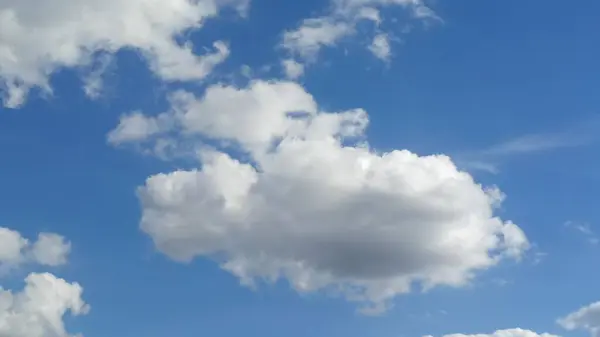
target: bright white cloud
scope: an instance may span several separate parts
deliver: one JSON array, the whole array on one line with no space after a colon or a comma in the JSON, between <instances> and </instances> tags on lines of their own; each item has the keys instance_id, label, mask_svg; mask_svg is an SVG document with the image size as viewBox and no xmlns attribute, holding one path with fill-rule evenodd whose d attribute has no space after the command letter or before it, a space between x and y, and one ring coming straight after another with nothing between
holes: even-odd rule
<instances>
[{"instance_id":1,"label":"bright white cloud","mask_svg":"<svg viewBox=\"0 0 600 337\"><path fill-rule=\"evenodd\" d=\"M86 0L73 2L69 0L41 1L35 0L0 0L0 88L4 93L4 102L6 106L16 107L23 103L30 88L38 87L50 93L49 76L61 67L77 67L91 64L95 53L102 52L113 53L124 48L130 48L140 52L147 59L152 70L160 77L167 80L192 80L204 78L218 64L228 56L229 50L226 44L219 41L202 56L195 55L189 42L183 45L179 44L175 38L188 30L201 27L206 19L217 15L221 7L228 6L244 13L249 0L127 0ZM99 90L93 87L97 82L92 85L93 92Z\"/></svg>"},{"instance_id":2,"label":"bright white cloud","mask_svg":"<svg viewBox=\"0 0 600 337\"><path fill-rule=\"evenodd\" d=\"M186 135L199 134L217 140L236 141L247 150L264 151L269 147L274 137L283 137L303 121L289 117L288 114L300 111L311 114L316 113L317 108L314 99L299 85L292 82L275 82L253 81L247 89L240 89L228 86L217 85L209 87L200 99L189 93L181 91L174 93L170 98L172 109L155 117L147 117L138 112L122 116L118 127L109 133L108 138L109 142L116 144L139 141L177 129Z\"/></svg>"},{"instance_id":3,"label":"bright white cloud","mask_svg":"<svg viewBox=\"0 0 600 337\"><path fill-rule=\"evenodd\" d=\"M345 38L355 34L357 25L362 21L372 21L378 28L382 21L380 13L381 8L396 6L404 7L417 19L428 19L437 18L433 11L426 6L422 0L331 0L331 11L327 15L315 18L310 18L303 21L298 28L284 32L282 46L294 55L308 61L313 61L323 47L332 47ZM373 39L369 49L380 59L387 60L391 54L391 50L387 33L379 33Z\"/></svg>"},{"instance_id":4,"label":"bright white cloud","mask_svg":"<svg viewBox=\"0 0 600 337\"><path fill-rule=\"evenodd\" d=\"M442 336L444 337L559 337L559 336L547 333L542 333L540 334L533 331L517 328L512 329L498 330L490 334L452 334ZM433 337L431 336L425 336L428 337Z\"/></svg>"},{"instance_id":5,"label":"bright white cloud","mask_svg":"<svg viewBox=\"0 0 600 337\"><path fill-rule=\"evenodd\" d=\"M5 272L24 263L34 263L49 266L56 266L65 264L72 245L63 237L57 234L51 233L40 233L36 241L32 243L24 237L18 232L4 227L0 227L0 274Z\"/></svg>"},{"instance_id":6,"label":"bright white cloud","mask_svg":"<svg viewBox=\"0 0 600 337\"><path fill-rule=\"evenodd\" d=\"M506 258L519 258L530 245L520 227L494 216L494 208L504 196L496 189L485 189L475 183L470 175L457 169L449 158L442 155L422 157L405 150L377 153L362 142L368 121L367 113L360 109L336 113L321 112L311 95L296 83L255 81L247 88L213 86L200 98L181 92L172 97L173 109L156 118L175 121L170 131L185 137L193 134L237 144L248 154L253 166L218 151L201 150L202 169L152 176L138 192L143 206L142 229L151 236L159 250L177 260L185 261L198 257L212 257L222 262L221 266L249 285L258 279L270 280L287 279L297 291L333 290L350 300L362 303L366 312L382 311L394 296L410 291L415 283L427 288L440 285L461 286L469 282L476 271L488 269Z\"/></svg>"},{"instance_id":7,"label":"bright white cloud","mask_svg":"<svg viewBox=\"0 0 600 337\"><path fill-rule=\"evenodd\" d=\"M65 330L64 315L69 314L76 316L86 314L89 309L81 297L83 289L79 284L65 281L50 274L30 274L26 279L25 288L20 292L15 293L11 291L0 288L0 336L5 337L76 337Z\"/></svg>"},{"instance_id":8,"label":"bright white cloud","mask_svg":"<svg viewBox=\"0 0 600 337\"><path fill-rule=\"evenodd\" d=\"M600 337L600 301L583 307L576 311L558 320L558 324L569 331L578 330L584 330L589 332L592 337Z\"/></svg>"}]
</instances>

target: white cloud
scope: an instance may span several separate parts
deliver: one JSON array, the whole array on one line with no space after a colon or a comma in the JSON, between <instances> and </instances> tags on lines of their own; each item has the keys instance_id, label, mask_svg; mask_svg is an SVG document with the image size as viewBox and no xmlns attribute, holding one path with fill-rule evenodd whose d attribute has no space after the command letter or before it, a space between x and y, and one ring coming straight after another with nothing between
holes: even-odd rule
<instances>
[{"instance_id":1,"label":"white cloud","mask_svg":"<svg viewBox=\"0 0 600 337\"><path fill-rule=\"evenodd\" d=\"M332 47L341 38L350 35L354 32L354 27L346 22L336 22L331 18L324 17L320 18L313 18L304 20L302 24L297 30L289 31L284 34L283 47L296 53L300 56L307 59L313 59L323 46Z\"/></svg>"},{"instance_id":2,"label":"white cloud","mask_svg":"<svg viewBox=\"0 0 600 337\"><path fill-rule=\"evenodd\" d=\"M600 337L600 302L596 302L589 305L585 306L574 312L562 318L558 319L558 324L569 331L578 330L584 330L589 332L592 337Z\"/></svg>"},{"instance_id":3,"label":"white cloud","mask_svg":"<svg viewBox=\"0 0 600 337\"><path fill-rule=\"evenodd\" d=\"M304 74L304 65L292 59L287 59L282 61L282 65L287 78L290 79L296 79L300 77Z\"/></svg>"},{"instance_id":4,"label":"white cloud","mask_svg":"<svg viewBox=\"0 0 600 337\"><path fill-rule=\"evenodd\" d=\"M32 243L24 237L18 232L4 227L0 227L0 274L3 273L24 263L34 263L49 266L56 266L65 264L72 245L63 237L57 234L51 233L40 233L36 241Z\"/></svg>"},{"instance_id":5,"label":"white cloud","mask_svg":"<svg viewBox=\"0 0 600 337\"><path fill-rule=\"evenodd\" d=\"M136 50L145 56L152 70L160 77L167 80L192 80L204 78L213 68L227 57L229 50L225 43L219 41L214 44L214 49L201 56L195 55L189 42L180 45L175 38L189 30L201 27L206 19L217 15L221 7L229 6L243 12L248 4L248 0L174 0L168 1L146 0L86 0L73 2L69 0L40 1L34 0L2 0L0 4L0 89L4 89L4 105L14 107L23 103L30 88L37 87L50 93L49 76L59 68L86 66L92 63L94 54L101 52L113 53L121 49L128 48Z\"/></svg>"},{"instance_id":6,"label":"white cloud","mask_svg":"<svg viewBox=\"0 0 600 337\"><path fill-rule=\"evenodd\" d=\"M370 46L369 45L369 50L378 58L386 62L389 61L392 54L390 45L389 38L386 34L382 33L375 36Z\"/></svg>"},{"instance_id":7,"label":"white cloud","mask_svg":"<svg viewBox=\"0 0 600 337\"><path fill-rule=\"evenodd\" d=\"M24 238L17 232L4 227L0 227L0 265L7 264L17 264L21 262L24 258L22 253L24 249L28 246L28 241Z\"/></svg>"},{"instance_id":8,"label":"white cloud","mask_svg":"<svg viewBox=\"0 0 600 337\"><path fill-rule=\"evenodd\" d=\"M67 282L50 274L30 274L26 279L25 288L20 292L15 293L11 291L0 288L0 336L21 337L75 337L65 330L64 316L69 313L76 316L86 314L89 308L81 298L83 289L79 284Z\"/></svg>"},{"instance_id":9,"label":"white cloud","mask_svg":"<svg viewBox=\"0 0 600 337\"><path fill-rule=\"evenodd\" d=\"M109 133L108 140L114 144L143 141L153 136L179 129L186 135L201 134L206 137L219 140L236 141L248 150L263 151L269 147L274 137L283 137L303 121L296 119L288 118L288 114L300 111L315 114L317 108L312 96L305 92L301 86L292 82L275 82L253 81L247 89L240 89L228 86L217 85L209 87L200 99L189 93L181 91L174 93L170 98L172 109L155 117L147 117L138 112L122 116L118 127Z\"/></svg>"},{"instance_id":10,"label":"white cloud","mask_svg":"<svg viewBox=\"0 0 600 337\"><path fill-rule=\"evenodd\" d=\"M452 334L442 336L444 337L557 337L559 336L547 333L542 333L540 334L533 331L517 328L512 329L498 330L490 334ZM428 337L433 337L431 336L425 336Z\"/></svg>"},{"instance_id":11,"label":"white cloud","mask_svg":"<svg viewBox=\"0 0 600 337\"><path fill-rule=\"evenodd\" d=\"M477 272L493 266L507 258L519 259L529 245L524 233L514 224L494 216L494 208L504 196L496 189L485 189L475 183L469 174L458 171L450 159L443 155L422 157L406 150L378 153L361 143L368 120L366 112L360 109L336 113L321 112L311 95L295 83L257 81L243 89L220 86L211 87L201 99L181 91L172 100L174 109L162 115L176 121L177 128L169 130L185 137L195 133L209 138L237 143L250 157L251 165L214 150L201 150L202 169L152 176L138 192L143 206L142 229L151 236L159 250L177 260L186 261L196 257L211 257L221 262L221 266L249 285L258 279L270 280L287 279L297 291L333 290L352 301L360 302L365 312L381 312L394 296L410 291L414 283L429 288L440 285L461 286L469 282Z\"/></svg>"},{"instance_id":12,"label":"white cloud","mask_svg":"<svg viewBox=\"0 0 600 337\"><path fill-rule=\"evenodd\" d=\"M121 116L119 126L110 132L107 137L108 142L112 144L117 144L143 140L155 134L160 133L163 129L157 118L146 117L141 112L137 111L132 113Z\"/></svg>"},{"instance_id":13,"label":"white cloud","mask_svg":"<svg viewBox=\"0 0 600 337\"><path fill-rule=\"evenodd\" d=\"M52 233L40 233L37 240L31 247L31 252L33 260L40 264L50 266L58 266L66 264L68 255L70 253L71 247L70 243L62 236Z\"/></svg>"},{"instance_id":14,"label":"white cloud","mask_svg":"<svg viewBox=\"0 0 600 337\"><path fill-rule=\"evenodd\" d=\"M322 47L330 47L334 46L343 39L355 34L358 23L365 20L373 22L377 27L382 23L380 8L392 6L400 6L409 10L413 17L419 20L437 18L433 11L426 6L422 0L331 0L331 12L324 16L304 20L298 28L284 32L282 46L293 54L298 56L308 61L314 61ZM391 52L386 33L380 33L373 39L369 49L379 58L387 60Z\"/></svg>"}]
</instances>

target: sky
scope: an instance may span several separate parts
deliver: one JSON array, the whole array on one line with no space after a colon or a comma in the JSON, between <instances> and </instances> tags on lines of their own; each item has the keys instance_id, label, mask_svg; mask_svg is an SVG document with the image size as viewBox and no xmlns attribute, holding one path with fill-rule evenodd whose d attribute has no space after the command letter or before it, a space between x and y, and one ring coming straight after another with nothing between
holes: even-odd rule
<instances>
[{"instance_id":1,"label":"sky","mask_svg":"<svg viewBox=\"0 0 600 337\"><path fill-rule=\"evenodd\" d=\"M0 0L0 337L210 336L447 337L600 337L600 272L596 267L600 251L600 217L596 210L600 163L594 156L600 147L598 11L598 1L336 0L275 1L269 0Z\"/></svg>"}]
</instances>

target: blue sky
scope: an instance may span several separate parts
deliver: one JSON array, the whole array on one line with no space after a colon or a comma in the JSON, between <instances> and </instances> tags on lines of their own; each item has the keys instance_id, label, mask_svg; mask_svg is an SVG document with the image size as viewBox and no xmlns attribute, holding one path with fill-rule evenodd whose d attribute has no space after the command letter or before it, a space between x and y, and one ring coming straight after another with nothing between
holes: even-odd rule
<instances>
[{"instance_id":1,"label":"blue sky","mask_svg":"<svg viewBox=\"0 0 600 337\"><path fill-rule=\"evenodd\" d=\"M295 2L251 0L245 10L228 7L245 1L202 1L219 5L220 13L178 11L175 4L197 10L195 2L131 0L126 2L86 0L77 8L61 0L48 1L54 10L39 9L39 1L0 1L0 90L5 98L0 113L0 226L31 242L14 249L15 235L0 235L0 286L15 293L23 291L27 274L80 283L90 313L74 317L57 309L52 315L66 323L66 333L41 324L37 332L22 321L50 319L45 314L14 302L5 309L0 296L0 337L67 337L80 331L85 336L287 336L411 336L465 334L524 337L545 333L561 336L599 336L600 310L598 287L600 274L594 267L598 259L596 199L600 162L594 158L598 148L600 48L596 42L598 2L583 0L571 5L560 1L427 1L431 13L421 16L419 1L309 1ZM368 114L369 126L355 135L371 147L364 155L381 186L366 180L356 191L349 167L361 161L343 155L320 153L327 139L341 140L333 149L361 147L337 133L324 136L307 126L298 131L269 129L269 143L283 139L281 148L265 150L260 131L271 123L259 117L311 108L309 120L316 126L320 117L361 107ZM420 156L446 154L476 182L466 181L437 157L430 164L449 174L430 196L446 202L439 206L426 193L413 200L410 192L437 180L419 156L409 170L402 156L384 166L379 154L404 149ZM351 27L352 32L309 54L306 40L286 45L286 33L299 31L310 17ZM443 218L446 211L473 221L460 244L475 246L446 261L443 240L463 223ZM256 165L256 186L240 201L235 193L246 183L212 155ZM203 74L201 55L220 52L211 44L224 40L229 51ZM376 34L389 38L390 55L382 60L368 49ZM479 185L496 186L507 196L496 209ZM305 69L301 76L285 75L280 62L291 58ZM365 207L330 201L328 191L338 189ZM120 28L105 34L102 24L136 23L130 37ZM245 278L266 278L279 272L277 283L258 281L254 290L239 283ZM378 9L381 22L357 17L355 9ZM225 200L241 207L233 219L227 211L212 213ZM468 233L507 241L483 247ZM358 286L360 301L347 292L333 294L335 286ZM504 227L510 219L526 237L526 243ZM424 255L438 239L442 248L431 261ZM374 316L358 312L363 305L381 305ZM191 95L183 104L168 98L182 90ZM38 233L57 233L49 247ZM329 190L308 191L312 184L332 184ZM101 83L93 96L82 89L91 83ZM424 293L417 288L428 280L436 284ZM162 141L171 143L167 154L157 150ZM184 42L194 46L188 54L179 51ZM152 178L179 171L167 181ZM504 225L496 225L488 211L502 219ZM387 243L383 224L393 228ZM402 291L404 277L415 287ZM350 211L365 222L342 216ZM371 244L390 248L373 253ZM357 228L360 240L346 234ZM208 19L201 28L196 21L204 16ZM227 270L227 262L243 269ZM213 88L234 88L238 94ZM57 292L57 286L37 291ZM141 119L128 119L137 110ZM217 174L203 174L208 166ZM369 267L382 265L377 274ZM229 121L217 118L232 113ZM304 263L298 270L289 263Z\"/></svg>"}]
</instances>

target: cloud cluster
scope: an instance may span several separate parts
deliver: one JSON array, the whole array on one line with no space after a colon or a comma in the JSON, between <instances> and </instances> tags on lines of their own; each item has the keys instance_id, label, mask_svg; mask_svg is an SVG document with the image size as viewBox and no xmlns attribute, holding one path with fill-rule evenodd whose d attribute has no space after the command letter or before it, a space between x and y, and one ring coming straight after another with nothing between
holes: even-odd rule
<instances>
[{"instance_id":1,"label":"cloud cluster","mask_svg":"<svg viewBox=\"0 0 600 337\"><path fill-rule=\"evenodd\" d=\"M4 105L15 108L23 103L29 90L34 86L51 93L49 76L58 69L91 65L97 53L112 53L125 48L136 50L148 60L150 68L160 77L166 80L198 80L208 75L213 68L228 56L229 50L226 44L220 41L215 42L213 49L200 56L195 53L190 42L180 43L175 39L187 31L201 27L206 19L216 16L222 7L230 7L243 13L248 5L248 0L175 0L167 1L145 0L84 0L75 2L67 0L43 1L31 0L0 0L0 90L4 91ZM98 88L93 88L92 95Z\"/></svg>"},{"instance_id":2,"label":"cloud cluster","mask_svg":"<svg viewBox=\"0 0 600 337\"><path fill-rule=\"evenodd\" d=\"M57 266L65 264L72 245L63 237L57 234L51 233L40 233L36 241L32 243L18 232L4 227L0 227L0 274L8 271L13 268L25 263L34 263L47 266Z\"/></svg>"},{"instance_id":3,"label":"cloud cluster","mask_svg":"<svg viewBox=\"0 0 600 337\"><path fill-rule=\"evenodd\" d=\"M304 292L326 289L363 304L364 311L373 312L384 310L394 296L408 292L417 284L426 289L440 285L459 286L466 284L477 272L490 267L507 258L519 259L529 246L528 240L517 224L494 217L494 208L504 197L496 188L486 189L474 182L470 175L457 169L448 157L441 155L423 157L403 149L381 154L369 148L364 132L368 124L368 114L361 109L332 113L321 111L312 96L296 83L255 81L245 88L213 86L201 97L179 91L172 99L173 109L153 118L137 114L124 117L119 125L109 136L109 140L146 142L169 133L184 137L201 136L218 144L216 149L200 149L201 169L152 176L138 192L143 205L142 230L150 235L160 250L176 260L187 261L199 256L213 258L221 262L221 267L239 277L244 284L252 285L257 280L275 281L286 278L296 290ZM245 153L243 161L217 148Z\"/></svg>"},{"instance_id":4,"label":"cloud cluster","mask_svg":"<svg viewBox=\"0 0 600 337\"><path fill-rule=\"evenodd\" d=\"M82 299L83 288L78 283L70 283L49 273L31 273L25 280L25 287L20 291L16 292L0 287L0 336L21 337L73 337L65 328L64 318L66 314L81 315L88 313L89 307ZM36 241L31 243L18 232L4 227L0 227L0 270L3 274L24 263L34 263L40 266L54 266L67 264L67 256L70 251L70 243L63 237L57 234L49 233L40 233Z\"/></svg>"},{"instance_id":5,"label":"cloud cluster","mask_svg":"<svg viewBox=\"0 0 600 337\"><path fill-rule=\"evenodd\" d=\"M341 41L357 33L357 26L362 22L371 22L375 27L375 33L368 48L377 58L388 62L392 55L390 39L390 34L381 28L382 18L379 10L384 7L397 6L407 9L412 17L418 20L438 19L435 13L421 0L331 0L329 12L323 16L303 20L299 27L285 32L283 36L282 47L301 60L311 62L315 60L322 48L335 46Z\"/></svg>"}]
</instances>

